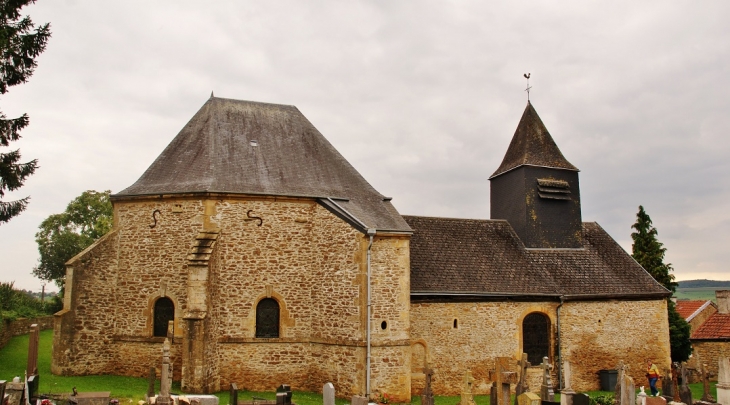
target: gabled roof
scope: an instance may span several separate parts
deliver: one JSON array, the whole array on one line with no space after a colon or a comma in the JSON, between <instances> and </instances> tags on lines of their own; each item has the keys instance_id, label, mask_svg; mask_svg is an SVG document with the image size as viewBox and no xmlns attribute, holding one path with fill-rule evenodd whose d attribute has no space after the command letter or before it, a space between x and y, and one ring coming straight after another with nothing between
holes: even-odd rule
<instances>
[{"instance_id":1,"label":"gabled roof","mask_svg":"<svg viewBox=\"0 0 730 405\"><path fill-rule=\"evenodd\" d=\"M711 305L712 305L712 301L708 300L678 300L675 307L680 316L682 316L685 320L689 322L706 308Z\"/></svg>"},{"instance_id":2,"label":"gabled roof","mask_svg":"<svg viewBox=\"0 0 730 405\"><path fill-rule=\"evenodd\" d=\"M113 196L114 198L163 194L217 193L317 198L322 204L360 229L367 228L409 232L410 228L388 200L373 188L301 113L296 107L211 97L192 118L139 179L131 186Z\"/></svg>"},{"instance_id":3,"label":"gabled roof","mask_svg":"<svg viewBox=\"0 0 730 405\"><path fill-rule=\"evenodd\" d=\"M657 298L668 297L671 293L659 284L596 223L583 223L583 249L527 249L506 220L481 220L403 216L414 231L410 244L411 270L411 296L510 296L568 296L572 299L596 297L614 297Z\"/></svg>"},{"instance_id":4,"label":"gabled roof","mask_svg":"<svg viewBox=\"0 0 730 405\"><path fill-rule=\"evenodd\" d=\"M564 169L578 171L578 168L573 165L564 157L535 110L529 100L503 160L499 167L490 178L494 177L524 165Z\"/></svg>"},{"instance_id":5,"label":"gabled roof","mask_svg":"<svg viewBox=\"0 0 730 405\"><path fill-rule=\"evenodd\" d=\"M691 335L691 340L725 340L730 339L730 314L714 313L696 330Z\"/></svg>"}]
</instances>

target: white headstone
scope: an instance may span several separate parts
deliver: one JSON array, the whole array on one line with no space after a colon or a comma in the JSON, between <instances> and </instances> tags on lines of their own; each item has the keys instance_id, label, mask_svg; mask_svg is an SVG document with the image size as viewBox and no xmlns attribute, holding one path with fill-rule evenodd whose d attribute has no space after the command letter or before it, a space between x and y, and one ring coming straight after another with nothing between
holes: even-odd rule
<instances>
[{"instance_id":1,"label":"white headstone","mask_svg":"<svg viewBox=\"0 0 730 405\"><path fill-rule=\"evenodd\" d=\"M329 382L323 385L323 405L335 405L335 389L333 384Z\"/></svg>"},{"instance_id":2,"label":"white headstone","mask_svg":"<svg viewBox=\"0 0 730 405\"><path fill-rule=\"evenodd\" d=\"M636 405L646 405L646 401L647 395L645 391L645 387L641 385L640 390L640 391L637 395L636 401Z\"/></svg>"},{"instance_id":3,"label":"white headstone","mask_svg":"<svg viewBox=\"0 0 730 405\"><path fill-rule=\"evenodd\" d=\"M730 405L730 358L721 356L718 360L718 381L716 387L717 398L717 402L723 405Z\"/></svg>"}]
</instances>

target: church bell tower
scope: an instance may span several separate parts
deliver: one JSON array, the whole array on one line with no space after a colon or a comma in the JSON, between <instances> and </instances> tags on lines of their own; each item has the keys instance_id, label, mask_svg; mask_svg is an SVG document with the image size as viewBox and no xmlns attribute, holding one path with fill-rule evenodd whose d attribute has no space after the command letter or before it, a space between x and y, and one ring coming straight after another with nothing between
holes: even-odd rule
<instances>
[{"instance_id":1,"label":"church bell tower","mask_svg":"<svg viewBox=\"0 0 730 405\"><path fill-rule=\"evenodd\" d=\"M565 159L529 100L503 160L499 167L490 178L491 194L491 219L506 219L511 225L527 248L582 248L582 223L578 174L579 170Z\"/></svg>"}]
</instances>

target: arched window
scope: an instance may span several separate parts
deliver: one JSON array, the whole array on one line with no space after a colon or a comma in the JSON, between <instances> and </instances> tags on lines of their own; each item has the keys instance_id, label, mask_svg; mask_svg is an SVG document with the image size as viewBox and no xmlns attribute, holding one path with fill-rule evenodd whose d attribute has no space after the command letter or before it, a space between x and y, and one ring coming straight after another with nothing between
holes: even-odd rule
<instances>
[{"instance_id":1,"label":"arched window","mask_svg":"<svg viewBox=\"0 0 730 405\"><path fill-rule=\"evenodd\" d=\"M523 345L523 352L527 354L529 362L533 365L537 365L542 363L544 357L549 356L549 320L546 315L539 313L531 313L524 318L522 327Z\"/></svg>"},{"instance_id":2,"label":"arched window","mask_svg":"<svg viewBox=\"0 0 730 405\"><path fill-rule=\"evenodd\" d=\"M279 338L279 324L280 310L278 302L272 298L265 298L259 302L256 308L256 331L255 336L258 338Z\"/></svg>"},{"instance_id":3,"label":"arched window","mask_svg":"<svg viewBox=\"0 0 730 405\"><path fill-rule=\"evenodd\" d=\"M160 337L166 337L167 335L169 321L174 320L174 303L169 297L162 297L157 299L154 306L153 336Z\"/></svg>"}]
</instances>

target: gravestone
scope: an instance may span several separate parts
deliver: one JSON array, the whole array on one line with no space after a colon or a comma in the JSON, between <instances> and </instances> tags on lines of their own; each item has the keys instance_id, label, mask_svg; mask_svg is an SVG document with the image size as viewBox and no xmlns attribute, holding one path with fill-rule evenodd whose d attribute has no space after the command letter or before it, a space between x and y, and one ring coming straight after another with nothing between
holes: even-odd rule
<instances>
[{"instance_id":1,"label":"gravestone","mask_svg":"<svg viewBox=\"0 0 730 405\"><path fill-rule=\"evenodd\" d=\"M660 394L668 401L672 401L674 395L673 390L672 377L672 373L671 369L667 369L661 379L661 390Z\"/></svg>"},{"instance_id":2,"label":"gravestone","mask_svg":"<svg viewBox=\"0 0 730 405\"><path fill-rule=\"evenodd\" d=\"M531 366L530 362L527 359L527 354L523 352L521 358L517 363L519 371L518 381L515 388L515 400L514 405L518 405L518 397L523 393L529 392L529 386L527 382L527 368Z\"/></svg>"},{"instance_id":3,"label":"gravestone","mask_svg":"<svg viewBox=\"0 0 730 405\"><path fill-rule=\"evenodd\" d=\"M5 393L5 389L7 381L5 380L0 380L0 404L4 403Z\"/></svg>"},{"instance_id":4,"label":"gravestone","mask_svg":"<svg viewBox=\"0 0 730 405\"><path fill-rule=\"evenodd\" d=\"M723 405L730 405L730 358L726 357L720 356L718 360L718 381L716 387L717 398L717 402Z\"/></svg>"},{"instance_id":5,"label":"gravestone","mask_svg":"<svg viewBox=\"0 0 730 405\"><path fill-rule=\"evenodd\" d=\"M231 383L229 391L229 401L230 405L238 405L238 389L236 384L235 383Z\"/></svg>"},{"instance_id":6,"label":"gravestone","mask_svg":"<svg viewBox=\"0 0 730 405\"><path fill-rule=\"evenodd\" d=\"M427 366L424 370L425 378L425 385L421 397L421 405L434 405L434 397L431 385L433 373L433 370Z\"/></svg>"},{"instance_id":7,"label":"gravestone","mask_svg":"<svg viewBox=\"0 0 730 405\"><path fill-rule=\"evenodd\" d=\"M590 399L588 395L584 393L578 393L573 395L572 402L573 400L573 405L589 405L590 403Z\"/></svg>"},{"instance_id":8,"label":"gravestone","mask_svg":"<svg viewBox=\"0 0 730 405\"><path fill-rule=\"evenodd\" d=\"M30 326L29 337L29 341L27 363L26 372L28 377L38 375L38 370L37 365L38 357L39 335L39 328L38 324L33 324Z\"/></svg>"},{"instance_id":9,"label":"gravestone","mask_svg":"<svg viewBox=\"0 0 730 405\"><path fill-rule=\"evenodd\" d=\"M170 405L171 402L170 397L170 380L169 376L170 372L170 341L166 338L163 344L163 359L162 363L161 374L160 393L156 399L155 405Z\"/></svg>"},{"instance_id":10,"label":"gravestone","mask_svg":"<svg viewBox=\"0 0 730 405\"><path fill-rule=\"evenodd\" d=\"M651 396L647 396L646 401L646 405L667 405L667 403L666 399L660 396L655 396L657 397Z\"/></svg>"},{"instance_id":11,"label":"gravestone","mask_svg":"<svg viewBox=\"0 0 730 405\"><path fill-rule=\"evenodd\" d=\"M12 381L7 383L5 390L8 397L7 401L7 405L21 405L25 397L24 392L25 384L21 381L19 377L14 377Z\"/></svg>"},{"instance_id":12,"label":"gravestone","mask_svg":"<svg viewBox=\"0 0 730 405\"><path fill-rule=\"evenodd\" d=\"M292 391L290 385L284 384L283 384L278 387L276 391L277 395L277 398L279 398L279 394L284 394L283 397L283 405L291 405L292 395Z\"/></svg>"},{"instance_id":13,"label":"gravestone","mask_svg":"<svg viewBox=\"0 0 730 405\"><path fill-rule=\"evenodd\" d=\"M110 392L83 392L77 393L74 397L77 405L108 405L110 397Z\"/></svg>"},{"instance_id":14,"label":"gravestone","mask_svg":"<svg viewBox=\"0 0 730 405\"><path fill-rule=\"evenodd\" d=\"M476 405L474 401L472 391L471 391L474 379L469 370L467 370L464 376L461 396L461 400L459 405Z\"/></svg>"},{"instance_id":15,"label":"gravestone","mask_svg":"<svg viewBox=\"0 0 730 405\"><path fill-rule=\"evenodd\" d=\"M677 363L673 362L671 368L671 374L672 380L671 378L672 394L671 392L672 398L672 402L678 403L681 402L678 384L678 370Z\"/></svg>"},{"instance_id":16,"label":"gravestone","mask_svg":"<svg viewBox=\"0 0 730 405\"><path fill-rule=\"evenodd\" d=\"M620 361L617 367L618 371L618 378L619 380L616 387L616 405L635 405L636 401L635 392L635 386L632 378L627 374L628 366L623 363L623 361Z\"/></svg>"},{"instance_id":17,"label":"gravestone","mask_svg":"<svg viewBox=\"0 0 730 405\"><path fill-rule=\"evenodd\" d=\"M156 372L156 371L155 367L151 366L150 367L148 375L148 387L146 395L147 401L148 403L150 399L151 398L155 397Z\"/></svg>"},{"instance_id":18,"label":"gravestone","mask_svg":"<svg viewBox=\"0 0 730 405\"><path fill-rule=\"evenodd\" d=\"M531 392L525 392L516 397L517 405L541 405L541 401L540 397L536 394Z\"/></svg>"},{"instance_id":19,"label":"gravestone","mask_svg":"<svg viewBox=\"0 0 730 405\"><path fill-rule=\"evenodd\" d=\"M335 389L333 384L329 382L323 385L323 405L335 405Z\"/></svg>"},{"instance_id":20,"label":"gravestone","mask_svg":"<svg viewBox=\"0 0 730 405\"><path fill-rule=\"evenodd\" d=\"M29 403L34 404L37 397L38 390L39 384L39 375L29 375L26 380L26 394L29 399Z\"/></svg>"},{"instance_id":21,"label":"gravestone","mask_svg":"<svg viewBox=\"0 0 730 405\"><path fill-rule=\"evenodd\" d=\"M680 401L685 404L689 405L693 404L692 395L691 391L688 385L689 383L689 373L688 369L687 364L683 362L680 366L680 371L679 373L681 377L682 383L678 390L679 391Z\"/></svg>"},{"instance_id":22,"label":"gravestone","mask_svg":"<svg viewBox=\"0 0 730 405\"><path fill-rule=\"evenodd\" d=\"M637 405L646 405L647 394L646 394L644 386L640 386L640 391L637 395L636 402Z\"/></svg>"},{"instance_id":23,"label":"gravestone","mask_svg":"<svg viewBox=\"0 0 730 405\"><path fill-rule=\"evenodd\" d=\"M560 401L561 405L573 405L573 396L575 395L575 391L572 389L571 382L572 373L570 363L569 361L565 361L563 365L563 369L564 383L565 387L561 391L561 397Z\"/></svg>"},{"instance_id":24,"label":"gravestone","mask_svg":"<svg viewBox=\"0 0 730 405\"><path fill-rule=\"evenodd\" d=\"M551 371L553 366L549 364L549 361L548 357L543 357L543 362L541 366L543 374L543 381L541 387L541 400L544 401L554 402L554 392L551 375Z\"/></svg>"},{"instance_id":25,"label":"gravestone","mask_svg":"<svg viewBox=\"0 0 730 405\"><path fill-rule=\"evenodd\" d=\"M368 398L364 396L359 396L355 395L357 396L353 396L351 400L351 405L368 405Z\"/></svg>"},{"instance_id":26,"label":"gravestone","mask_svg":"<svg viewBox=\"0 0 730 405\"><path fill-rule=\"evenodd\" d=\"M703 395L700 401L711 403L715 403L715 398L711 395L710 390L710 379L713 375L708 371L707 364L702 363L700 367L703 384Z\"/></svg>"},{"instance_id":27,"label":"gravestone","mask_svg":"<svg viewBox=\"0 0 730 405\"><path fill-rule=\"evenodd\" d=\"M490 405L509 405L510 395L510 384L517 382L516 374L511 370L513 362L513 359L506 357L497 357L495 360L495 370L491 372L490 380L492 381L492 385L490 399Z\"/></svg>"}]
</instances>

